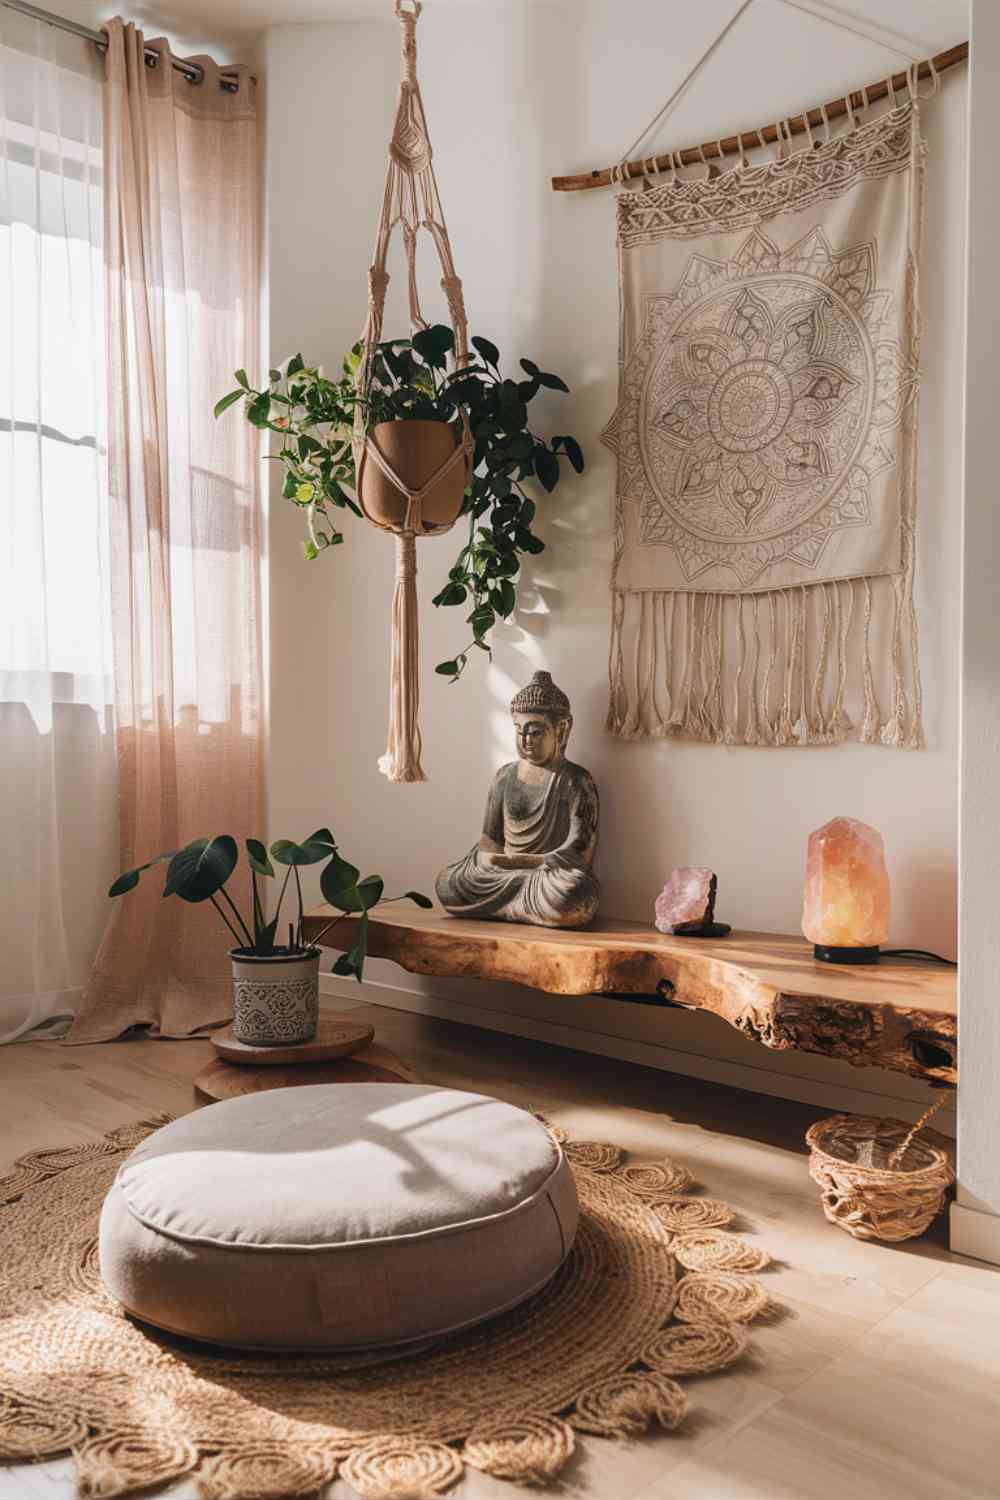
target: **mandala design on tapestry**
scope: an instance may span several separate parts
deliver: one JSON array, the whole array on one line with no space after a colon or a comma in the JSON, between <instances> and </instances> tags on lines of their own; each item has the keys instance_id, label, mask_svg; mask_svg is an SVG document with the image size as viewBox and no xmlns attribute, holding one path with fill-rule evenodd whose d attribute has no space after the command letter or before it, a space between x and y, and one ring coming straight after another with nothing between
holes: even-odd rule
<instances>
[{"instance_id":1,"label":"mandala design on tapestry","mask_svg":"<svg viewBox=\"0 0 1000 1500\"><path fill-rule=\"evenodd\" d=\"M621 399L603 440L619 457L619 499L638 503L640 544L672 547L688 583L719 567L728 570L738 589L767 588L763 575L775 564L792 562L813 571L833 533L870 522L873 481L896 462L891 436L917 386L917 368L898 342L883 331L898 325L892 314L893 292L877 288L878 258L876 241L837 251L818 227L787 249L754 229L730 259L716 260L693 254L674 293L648 295L639 342L623 373Z\"/></svg>"}]
</instances>

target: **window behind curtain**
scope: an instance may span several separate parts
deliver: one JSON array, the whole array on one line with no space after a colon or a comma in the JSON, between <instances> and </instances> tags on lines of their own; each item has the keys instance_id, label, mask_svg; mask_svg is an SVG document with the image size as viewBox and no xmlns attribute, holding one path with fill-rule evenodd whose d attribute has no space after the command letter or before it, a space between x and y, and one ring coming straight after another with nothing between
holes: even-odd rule
<instances>
[{"instance_id":1,"label":"window behind curtain","mask_svg":"<svg viewBox=\"0 0 1000 1500\"><path fill-rule=\"evenodd\" d=\"M101 171L101 61L93 46L5 11L0 59L0 173L0 495L0 696L29 703L44 729L52 697L102 707L109 699L108 583L104 432L104 356Z\"/></svg>"},{"instance_id":2,"label":"window behind curtain","mask_svg":"<svg viewBox=\"0 0 1000 1500\"><path fill-rule=\"evenodd\" d=\"M115 751L112 716L105 423L105 349L102 232L102 60L93 45L0 7L0 809L9 856L0 872L0 1042L73 1011L89 970L106 914L106 888L117 859Z\"/></svg>"}]
</instances>

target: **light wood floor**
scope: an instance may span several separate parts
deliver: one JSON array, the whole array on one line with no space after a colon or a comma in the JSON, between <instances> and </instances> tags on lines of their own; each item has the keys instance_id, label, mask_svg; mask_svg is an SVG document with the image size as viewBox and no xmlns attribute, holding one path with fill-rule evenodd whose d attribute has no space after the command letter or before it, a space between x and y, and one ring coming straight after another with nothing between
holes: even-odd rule
<instances>
[{"instance_id":1,"label":"light wood floor","mask_svg":"<svg viewBox=\"0 0 1000 1500\"><path fill-rule=\"evenodd\" d=\"M583 1442L557 1493L564 1500L1000 1500L1000 1271L947 1253L943 1220L928 1237L900 1249L857 1243L824 1221L807 1170L802 1134L823 1111L490 1032L365 1006L381 1041L408 1059L424 1081L475 1089L540 1108L579 1137L611 1140L648 1157L666 1152L688 1165L707 1192L727 1199L740 1214L740 1231L757 1237L779 1262L765 1282L785 1312L778 1322L754 1329L752 1358L732 1372L688 1385L693 1411L680 1431L621 1445L594 1439ZM71 1049L49 1041L0 1048L0 1171L23 1150L92 1139L111 1127L154 1111L185 1112L194 1106L190 1081L211 1054L208 1042L135 1041ZM69 1460L0 1470L0 1500L66 1500L75 1492ZM531 1492L471 1473L453 1493L456 1500L525 1500ZM171 1500L192 1500L196 1492L187 1482L170 1489ZM327 1492L331 1500L349 1500L349 1487L339 1482Z\"/></svg>"}]
</instances>

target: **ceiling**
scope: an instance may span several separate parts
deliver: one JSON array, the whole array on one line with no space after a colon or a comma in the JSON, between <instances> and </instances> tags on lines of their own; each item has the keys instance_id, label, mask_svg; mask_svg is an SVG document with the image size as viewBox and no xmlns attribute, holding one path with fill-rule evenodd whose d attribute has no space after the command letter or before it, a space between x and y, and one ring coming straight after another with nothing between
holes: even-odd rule
<instances>
[{"instance_id":1,"label":"ceiling","mask_svg":"<svg viewBox=\"0 0 1000 1500\"><path fill-rule=\"evenodd\" d=\"M141 24L148 34L167 34L180 48L213 50L246 43L272 26L384 18L391 21L393 0L138 0L123 5L120 0L35 0L52 9L93 25L119 12ZM939 49L968 36L969 0L756 0L744 23L750 21L753 8L789 7L822 18L839 19L876 39L908 45L916 55ZM596 0L424 0L433 10L449 9L562 7L570 18ZM629 0L616 0L627 26ZM738 0L723 8L723 15L736 11Z\"/></svg>"}]
</instances>

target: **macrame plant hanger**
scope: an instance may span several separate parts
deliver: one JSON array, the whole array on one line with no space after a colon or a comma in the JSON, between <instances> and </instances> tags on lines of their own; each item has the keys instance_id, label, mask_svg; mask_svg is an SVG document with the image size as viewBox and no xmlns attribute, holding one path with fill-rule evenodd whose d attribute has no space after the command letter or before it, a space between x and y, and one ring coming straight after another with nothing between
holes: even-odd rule
<instances>
[{"instance_id":1,"label":"macrame plant hanger","mask_svg":"<svg viewBox=\"0 0 1000 1500\"><path fill-rule=\"evenodd\" d=\"M445 532L454 524L461 501L450 518L435 504L425 517L425 504L449 479L451 493L463 495L473 469L474 444L465 412L461 413L462 435L451 452L417 483L410 473L404 478L370 429L366 403L355 407L353 443L359 501L369 522L396 536L396 576L392 612L392 651L388 742L378 768L393 782L423 781L419 719L419 634L416 577L416 538ZM386 263L393 230L401 228L408 270L409 315L412 331L427 328L418 299L416 256L419 229L427 230L435 244L442 271L441 286L446 297L455 341L452 361L459 368L467 363L467 326L461 281L457 275L432 162L432 151L416 68L416 24L422 9L421 0L395 0L395 13L402 27L402 64L396 116L388 150L388 169L369 278L368 311L356 381L358 393L366 399L371 389L389 279ZM396 516L371 502L371 466L398 492L402 507Z\"/></svg>"}]
</instances>

